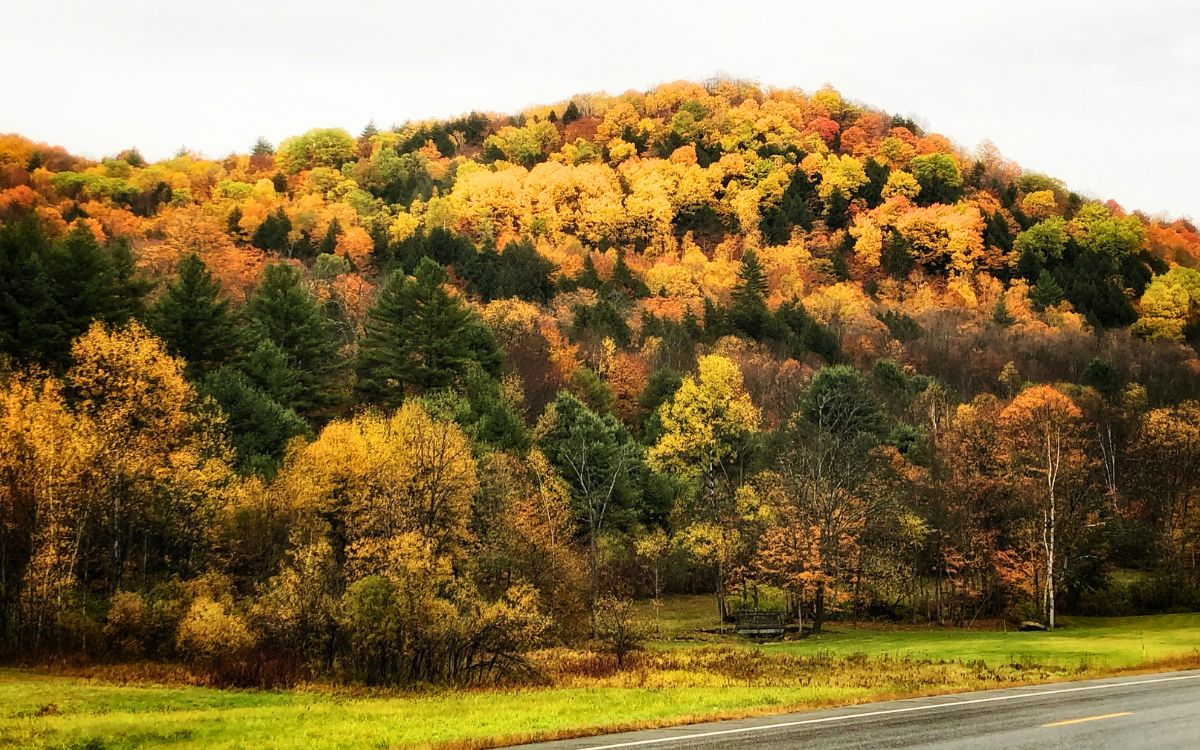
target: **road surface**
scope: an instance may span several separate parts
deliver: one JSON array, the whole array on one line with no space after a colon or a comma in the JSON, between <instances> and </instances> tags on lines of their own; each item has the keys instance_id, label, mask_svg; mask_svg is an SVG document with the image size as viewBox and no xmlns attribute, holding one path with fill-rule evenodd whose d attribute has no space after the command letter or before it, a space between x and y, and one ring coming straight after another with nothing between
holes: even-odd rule
<instances>
[{"instance_id":1,"label":"road surface","mask_svg":"<svg viewBox=\"0 0 1200 750\"><path fill-rule=\"evenodd\" d=\"M853 748L966 748L988 750L1003 748L1084 748L1094 750L1109 748L1200 748L1200 670L1064 683L868 704L860 706L599 736L523 746L532 750L676 750L680 748L742 748L843 750Z\"/></svg>"}]
</instances>

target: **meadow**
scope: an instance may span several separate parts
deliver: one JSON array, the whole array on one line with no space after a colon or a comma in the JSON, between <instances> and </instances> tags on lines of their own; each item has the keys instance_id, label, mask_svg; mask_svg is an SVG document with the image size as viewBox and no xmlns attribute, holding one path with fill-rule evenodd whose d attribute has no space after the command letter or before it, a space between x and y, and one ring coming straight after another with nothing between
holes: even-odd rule
<instances>
[{"instance_id":1,"label":"meadow","mask_svg":"<svg viewBox=\"0 0 1200 750\"><path fill-rule=\"evenodd\" d=\"M830 624L826 633L805 639L756 644L725 636L690 634L711 624L704 598L678 597L661 613L661 639L651 642L619 671L610 656L564 648L535 653L532 662L542 677L536 684L489 689L393 691L318 685L289 691L223 690L184 684L186 677L168 671L151 680L135 666L84 669L0 670L0 747L106 749L143 747L228 748L251 746L265 750L296 748L484 748L524 741L912 696L1081 678L1120 672L1200 665L1200 615L1067 619L1063 629L1050 633Z\"/></svg>"},{"instance_id":2,"label":"meadow","mask_svg":"<svg viewBox=\"0 0 1200 750\"><path fill-rule=\"evenodd\" d=\"M774 654L825 656L835 658L862 655L921 660L941 660L982 661L990 665L1021 664L1045 666L1126 669L1152 662L1174 659L1200 650L1200 614L1186 614L1122 617L1061 617L1060 628L1052 632L1022 632L996 621L977 628L958 628L921 625L843 624L835 621L827 623L824 634L761 644L710 634L696 636L695 631L718 629L710 596L678 596L662 609L658 629L662 639L653 645L659 648L689 648L697 645L728 642ZM653 607L644 602L641 613L649 620L653 620Z\"/></svg>"}]
</instances>

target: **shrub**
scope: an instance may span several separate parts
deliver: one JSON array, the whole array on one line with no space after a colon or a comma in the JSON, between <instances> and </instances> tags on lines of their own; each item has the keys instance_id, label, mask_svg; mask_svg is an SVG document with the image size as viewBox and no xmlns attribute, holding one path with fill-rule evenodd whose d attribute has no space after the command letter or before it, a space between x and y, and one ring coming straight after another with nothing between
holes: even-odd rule
<instances>
[{"instance_id":1,"label":"shrub","mask_svg":"<svg viewBox=\"0 0 1200 750\"><path fill-rule=\"evenodd\" d=\"M226 605L207 596L200 596L194 600L188 611L179 624L176 636L176 646L182 656L193 663L217 671L223 671L241 661L255 644L255 638L241 616L229 610Z\"/></svg>"},{"instance_id":2,"label":"shrub","mask_svg":"<svg viewBox=\"0 0 1200 750\"><path fill-rule=\"evenodd\" d=\"M625 657L632 651L638 649L648 636L648 629L637 615L631 600L612 597L601 597L597 603L597 636L610 647L617 660L619 669L624 666Z\"/></svg>"},{"instance_id":3,"label":"shrub","mask_svg":"<svg viewBox=\"0 0 1200 750\"><path fill-rule=\"evenodd\" d=\"M103 633L115 650L127 656L142 656L146 651L151 639L152 622L150 609L141 595L133 592L117 591L109 601L109 608Z\"/></svg>"}]
</instances>

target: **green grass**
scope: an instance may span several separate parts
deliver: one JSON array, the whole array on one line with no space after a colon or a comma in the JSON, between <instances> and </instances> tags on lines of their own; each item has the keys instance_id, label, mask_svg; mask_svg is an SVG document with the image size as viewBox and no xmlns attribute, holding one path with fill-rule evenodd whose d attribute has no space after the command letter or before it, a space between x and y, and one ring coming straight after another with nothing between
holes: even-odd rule
<instances>
[{"instance_id":1,"label":"green grass","mask_svg":"<svg viewBox=\"0 0 1200 750\"><path fill-rule=\"evenodd\" d=\"M203 688L138 687L98 684L76 678L50 677L17 670L0 670L0 746L28 748L124 748L147 747L196 748L356 748L419 747L442 743L468 747L485 745L497 738L555 737L583 728L618 728L661 724L675 717L732 716L772 707L785 708L857 702L871 697L871 689L835 686L771 687L582 688L455 692L403 696L352 698L325 693L226 691Z\"/></svg>"},{"instance_id":2,"label":"green grass","mask_svg":"<svg viewBox=\"0 0 1200 750\"><path fill-rule=\"evenodd\" d=\"M808 638L757 645L736 637L689 636L689 631L717 627L712 597L688 596L668 598L662 612L663 637L670 640L655 645L660 648L677 648L720 643L762 649L765 653L841 657L862 654L912 659L982 661L990 665L1011 664L1129 668L1140 664L1184 657L1200 652L1200 614L1184 614L1113 618L1065 617L1060 619L1061 628L1053 632L1020 632L1010 629L962 629L920 626L849 625L835 622L826 624L826 633ZM649 616L648 604L642 604L644 615Z\"/></svg>"},{"instance_id":3,"label":"green grass","mask_svg":"<svg viewBox=\"0 0 1200 750\"><path fill-rule=\"evenodd\" d=\"M1066 627L1053 633L939 629L927 627L848 627L836 622L821 636L757 645L725 635L686 641L691 630L713 625L712 603L706 596L671 599L661 615L665 639L635 659L631 668L621 672L596 667L594 656L565 649L540 655L555 687L396 693L325 689L305 691L244 691L175 686L107 683L101 680L12 669L0 671L0 747L86 749L150 747L193 748L415 748L419 747L476 748L535 738L548 738L827 705L1089 676L1163 664L1172 659L1179 665L1200 663L1200 614L1120 618L1066 618Z\"/></svg>"},{"instance_id":4,"label":"green grass","mask_svg":"<svg viewBox=\"0 0 1200 750\"><path fill-rule=\"evenodd\" d=\"M662 638L669 639L684 637L693 637L696 630L717 628L719 624L713 597L706 595L677 595L663 598L661 607L657 611L650 600L636 603L639 615L654 626Z\"/></svg>"},{"instance_id":5,"label":"green grass","mask_svg":"<svg viewBox=\"0 0 1200 750\"><path fill-rule=\"evenodd\" d=\"M1052 632L1021 632L1013 630L937 628L933 626L847 625L829 622L821 636L757 645L734 636L688 635L691 630L716 628L716 619L711 596L680 596L668 600L662 610L662 635L669 640L656 644L657 648L686 648L724 643L747 648L758 648L772 654L847 656L860 654L892 656L896 658L969 661L982 660L990 665L1013 664L1126 668L1200 653L1200 614L1157 614L1141 617L1065 617L1060 620L1062 628ZM640 604L645 617L650 611L647 604Z\"/></svg>"},{"instance_id":6,"label":"green grass","mask_svg":"<svg viewBox=\"0 0 1200 750\"><path fill-rule=\"evenodd\" d=\"M1053 632L1029 632L917 628L891 629L840 628L835 624L827 633L799 641L760 646L769 653L823 653L839 656L861 653L918 659L983 661L991 665L1011 663L1068 666L1084 664L1094 667L1130 668L1141 664L1189 656L1200 651L1200 614L1117 618L1064 618L1062 628Z\"/></svg>"}]
</instances>

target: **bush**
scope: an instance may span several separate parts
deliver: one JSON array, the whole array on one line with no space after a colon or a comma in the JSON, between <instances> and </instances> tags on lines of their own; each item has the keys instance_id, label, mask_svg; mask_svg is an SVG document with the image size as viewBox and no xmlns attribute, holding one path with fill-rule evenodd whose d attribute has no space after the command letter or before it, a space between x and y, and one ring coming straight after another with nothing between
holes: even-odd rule
<instances>
[{"instance_id":1,"label":"bush","mask_svg":"<svg viewBox=\"0 0 1200 750\"><path fill-rule=\"evenodd\" d=\"M226 605L207 596L201 596L195 599L179 624L176 636L176 646L181 656L195 664L219 672L238 666L255 644L255 638L241 616L229 610Z\"/></svg>"},{"instance_id":2,"label":"bush","mask_svg":"<svg viewBox=\"0 0 1200 750\"><path fill-rule=\"evenodd\" d=\"M648 636L649 630L636 614L632 601L610 597L601 597L597 602L597 636L610 647L616 657L619 669L624 666L625 657L631 652L639 648Z\"/></svg>"},{"instance_id":3,"label":"bush","mask_svg":"<svg viewBox=\"0 0 1200 750\"><path fill-rule=\"evenodd\" d=\"M141 595L133 592L118 591L110 598L108 613L103 632L112 647L121 654L128 656L141 656L146 653L152 634L152 626L150 609Z\"/></svg>"},{"instance_id":4,"label":"bush","mask_svg":"<svg viewBox=\"0 0 1200 750\"><path fill-rule=\"evenodd\" d=\"M1033 622L1044 622L1045 616L1038 602L1028 599L1024 599L1012 603L1004 612L1004 617L1011 623L1015 625L1028 621Z\"/></svg>"}]
</instances>

